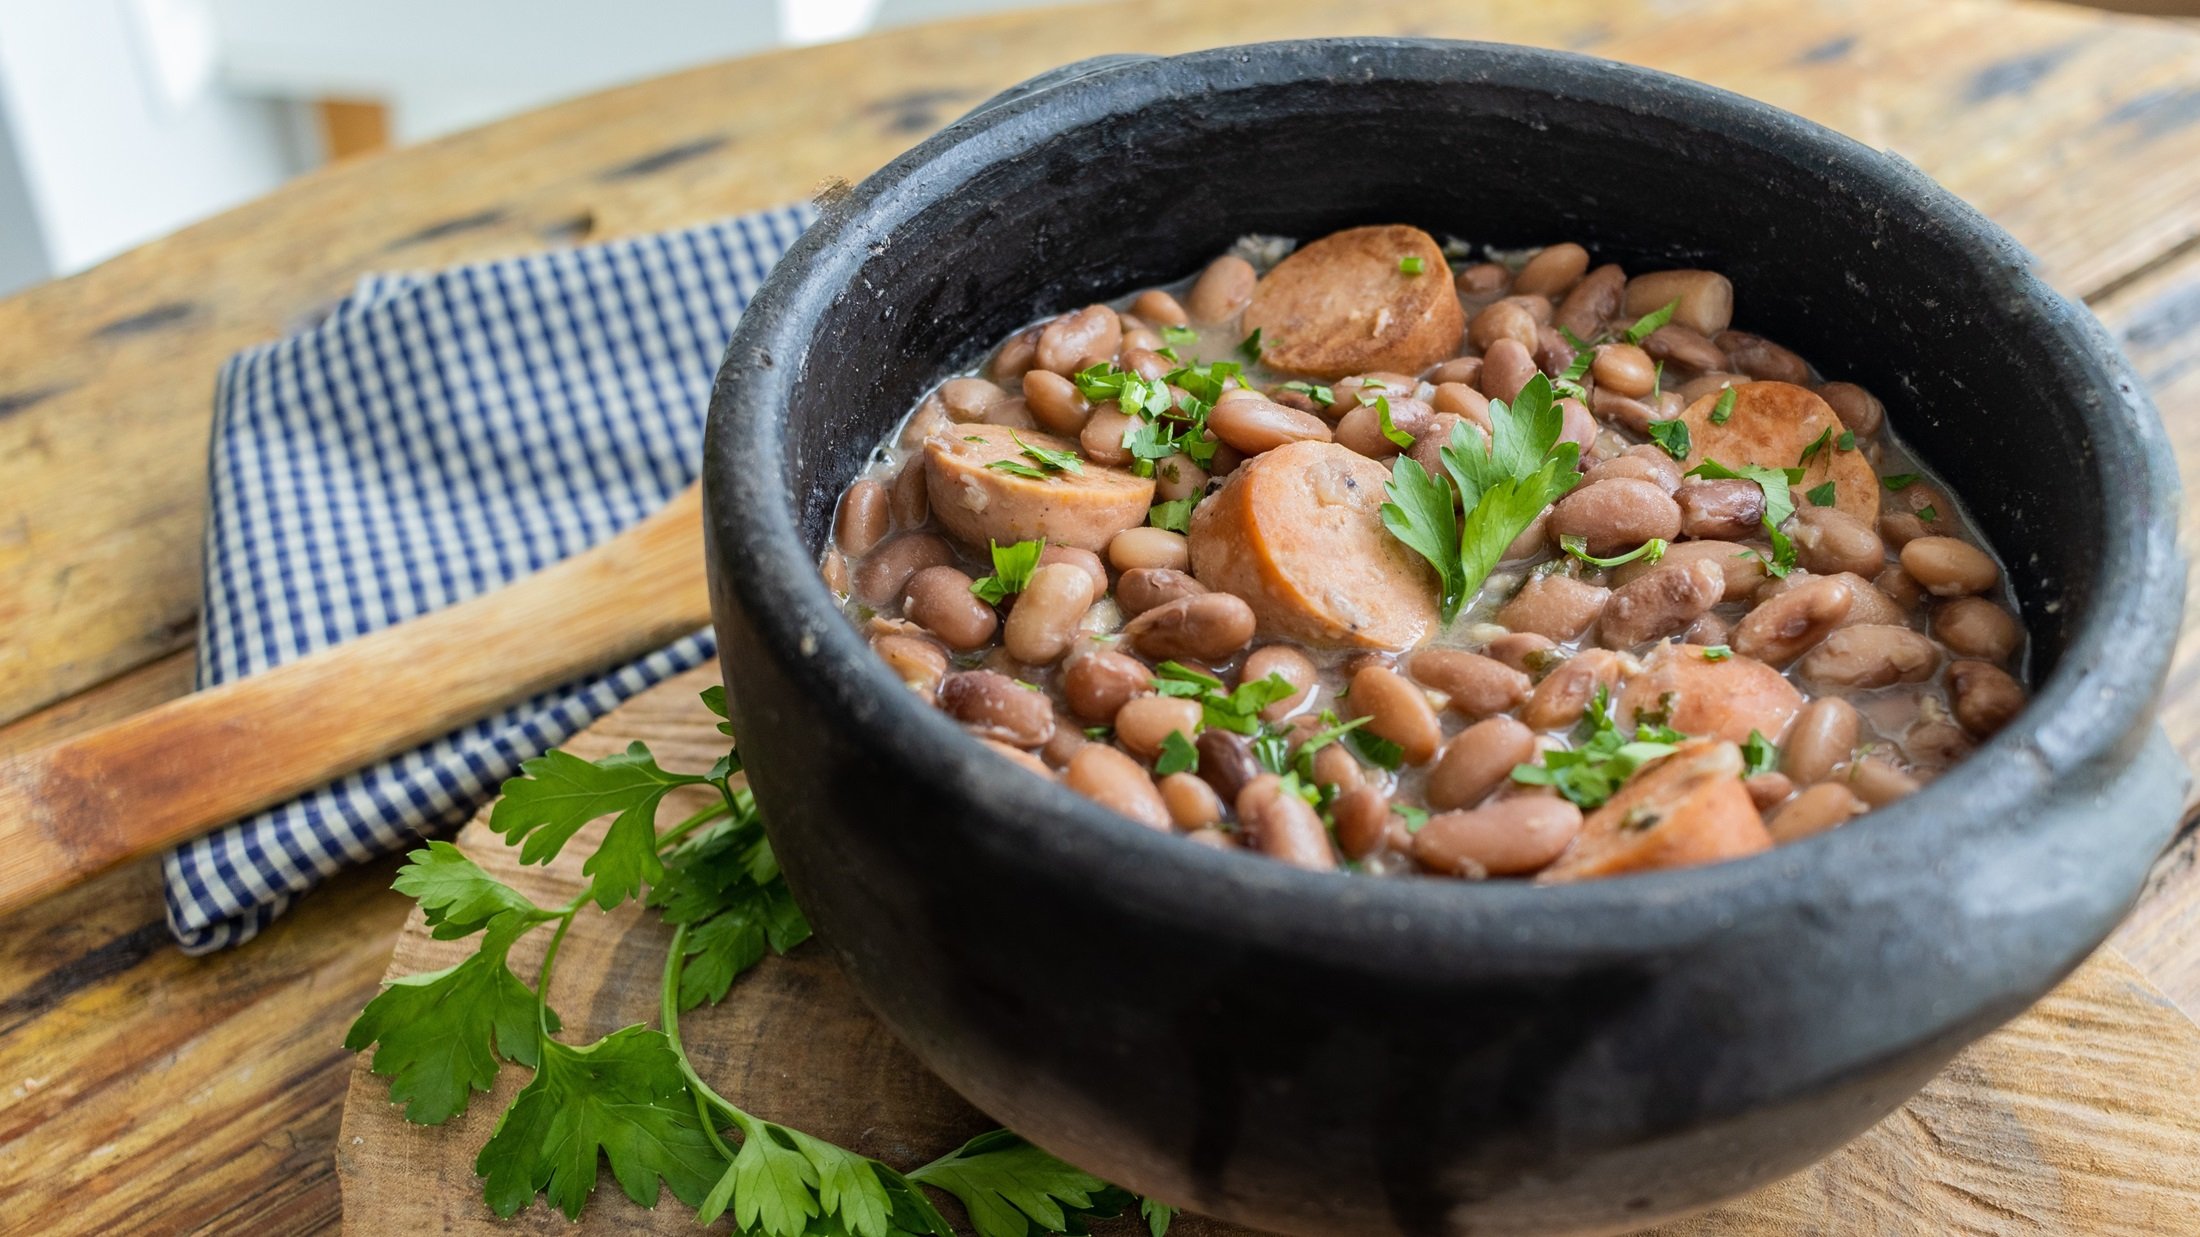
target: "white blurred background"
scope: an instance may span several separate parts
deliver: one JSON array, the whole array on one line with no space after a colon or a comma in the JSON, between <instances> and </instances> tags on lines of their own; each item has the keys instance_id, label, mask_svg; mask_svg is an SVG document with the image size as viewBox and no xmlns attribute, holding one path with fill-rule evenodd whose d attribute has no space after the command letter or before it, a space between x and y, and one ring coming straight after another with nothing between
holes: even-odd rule
<instances>
[{"instance_id":1,"label":"white blurred background","mask_svg":"<svg viewBox=\"0 0 2200 1237\"><path fill-rule=\"evenodd\" d=\"M573 95L769 47L846 38L886 26L1030 4L1031 0L373 0L0 0L0 294L84 267L259 194L323 162L434 137Z\"/></svg>"}]
</instances>

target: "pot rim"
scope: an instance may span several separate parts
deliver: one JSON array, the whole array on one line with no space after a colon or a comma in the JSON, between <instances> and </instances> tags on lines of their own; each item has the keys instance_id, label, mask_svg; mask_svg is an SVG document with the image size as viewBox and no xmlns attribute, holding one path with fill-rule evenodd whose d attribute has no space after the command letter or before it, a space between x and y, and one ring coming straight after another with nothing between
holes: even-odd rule
<instances>
[{"instance_id":1,"label":"pot rim","mask_svg":"<svg viewBox=\"0 0 2200 1237\"><path fill-rule=\"evenodd\" d=\"M2182 610L2184 566L2175 544L2178 480L2160 419L2125 361L2090 314L2044 285L2016 240L1908 163L1769 105L1673 75L1572 53L1441 39L1338 38L1252 44L1107 65L1003 96L914 147L827 208L774 271L741 320L714 389L704 467L712 565L788 678L873 739L916 794L940 795L972 808L957 845L1017 849L1071 877L1112 883L1128 905L1193 929L1342 959L1408 955L1423 969L1442 956L1492 966L1490 948L1606 955L1651 952L1727 928L1750 909L1872 901L1859 887L1892 864L1927 873L1979 844L2079 826L2072 813L2032 813L2075 771L2118 769L2133 760L2166 673ZM2105 496L2098 582L2058 663L2015 722L1922 791L1840 828L1742 860L1565 885L1425 879L1353 879L1301 871L1264 858L1186 845L1088 801L1055 781L1009 775L1002 760L907 690L875 656L834 603L796 526L784 417L817 319L855 287L866 257L931 204L953 195L979 170L1112 115L1179 103L1188 93L1248 89L1350 75L1535 92L1624 114L1657 115L1872 191L1914 226L1940 233L2009 314L2051 350L2091 444L2090 479Z\"/></svg>"}]
</instances>

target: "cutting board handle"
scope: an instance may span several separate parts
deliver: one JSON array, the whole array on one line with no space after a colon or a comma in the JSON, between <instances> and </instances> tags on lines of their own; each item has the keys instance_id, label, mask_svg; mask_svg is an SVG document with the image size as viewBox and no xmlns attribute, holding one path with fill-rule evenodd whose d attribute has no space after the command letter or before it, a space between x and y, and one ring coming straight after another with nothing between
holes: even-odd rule
<instances>
[{"instance_id":1,"label":"cutting board handle","mask_svg":"<svg viewBox=\"0 0 2200 1237\"><path fill-rule=\"evenodd\" d=\"M494 591L28 753L0 760L0 914L56 894L118 865L147 856L426 742L531 695L635 658L698 630L709 623L698 486L691 486L662 510L596 547Z\"/></svg>"}]
</instances>

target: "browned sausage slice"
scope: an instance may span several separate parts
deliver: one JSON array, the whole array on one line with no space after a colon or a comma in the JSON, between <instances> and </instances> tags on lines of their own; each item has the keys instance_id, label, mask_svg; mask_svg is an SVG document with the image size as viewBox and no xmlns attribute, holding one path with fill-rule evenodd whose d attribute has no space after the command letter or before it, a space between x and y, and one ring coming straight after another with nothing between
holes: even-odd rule
<instances>
[{"instance_id":1,"label":"browned sausage slice","mask_svg":"<svg viewBox=\"0 0 2200 1237\"><path fill-rule=\"evenodd\" d=\"M1685 465L1691 469L1709 459L1734 469L1749 465L1771 468L1804 467L1803 479L1792 487L1806 492L1832 479L1835 486L1834 506L1870 526L1877 522L1881 490L1874 470L1861 450L1839 450L1838 442L1845 429L1831 407L1815 393L1789 383L1761 381L1734 386L1735 401L1724 423L1712 421L1721 393L1706 394L1683 411L1681 419L1689 426L1691 448ZM1823 436L1831 435L1806 465L1801 454Z\"/></svg>"},{"instance_id":2,"label":"browned sausage slice","mask_svg":"<svg viewBox=\"0 0 2200 1237\"><path fill-rule=\"evenodd\" d=\"M1381 369L1415 374L1455 354L1466 324L1441 247L1424 231L1401 224L1352 228L1326 236L1298 249L1261 278L1242 320L1246 331L1261 331L1264 363L1274 368L1330 379Z\"/></svg>"},{"instance_id":3,"label":"browned sausage slice","mask_svg":"<svg viewBox=\"0 0 2200 1237\"><path fill-rule=\"evenodd\" d=\"M1778 742L1804 704L1800 692L1774 668L1754 658L1730 652L1715 660L1705 658L1705 646L1682 643L1660 645L1645 661L1644 671L1628 679L1618 701L1617 718L1630 725L1640 715L1666 714L1666 724L1687 735L1745 742L1753 729Z\"/></svg>"},{"instance_id":4,"label":"browned sausage slice","mask_svg":"<svg viewBox=\"0 0 2200 1237\"><path fill-rule=\"evenodd\" d=\"M1656 869L1685 867L1721 861L1769 849L1773 842L1740 776L1744 760L1735 745L1717 740L1690 744L1639 773L1585 820L1580 832L1557 861L1538 876L1538 882L1557 883Z\"/></svg>"},{"instance_id":5,"label":"browned sausage slice","mask_svg":"<svg viewBox=\"0 0 2200 1237\"><path fill-rule=\"evenodd\" d=\"M1382 464L1334 443L1288 443L1256 457L1232 472L1223 488L1200 504L1192 516L1190 550L1194 575L1209 589L1237 594L1252 606L1263 634L1318 645L1403 649L1419 643L1436 623L1437 585L1430 567L1384 529L1378 517L1390 471Z\"/></svg>"},{"instance_id":6,"label":"browned sausage slice","mask_svg":"<svg viewBox=\"0 0 2200 1237\"><path fill-rule=\"evenodd\" d=\"M1080 472L1044 470L1043 478L1030 477L988 466L1000 460L1038 468L1023 446L1076 455L1077 443L1034 430L974 423L952 425L926 440L927 490L933 513L956 537L982 548L989 538L1003 545L1040 537L1053 544L1100 552L1118 532L1145 524L1153 500L1155 481L1084 459Z\"/></svg>"}]
</instances>

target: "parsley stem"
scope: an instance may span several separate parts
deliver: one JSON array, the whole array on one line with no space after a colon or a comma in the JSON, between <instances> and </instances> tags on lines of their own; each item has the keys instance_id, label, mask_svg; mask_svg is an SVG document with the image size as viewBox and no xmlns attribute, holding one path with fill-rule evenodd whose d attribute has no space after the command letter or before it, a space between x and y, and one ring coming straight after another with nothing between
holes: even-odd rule
<instances>
[{"instance_id":1,"label":"parsley stem","mask_svg":"<svg viewBox=\"0 0 2200 1237\"><path fill-rule=\"evenodd\" d=\"M710 804L692 815L659 836L655 847L660 851L667 849L698 828L719 819L732 815L734 810L730 795L725 795L722 789L723 802Z\"/></svg>"},{"instance_id":2,"label":"parsley stem","mask_svg":"<svg viewBox=\"0 0 2200 1237\"><path fill-rule=\"evenodd\" d=\"M660 1012L663 1032L676 1058L709 1141L730 1162L736 1154L721 1137L710 1110L712 1104L729 1112L746 1136L750 1134L747 1117L707 1085L696 1072L680 1038L678 989L685 959L688 925L682 924L676 927L668 949L660 992Z\"/></svg>"},{"instance_id":3,"label":"parsley stem","mask_svg":"<svg viewBox=\"0 0 2200 1237\"><path fill-rule=\"evenodd\" d=\"M581 905L586 903L588 896L585 891L560 913L558 923L539 967L536 991L538 1010L538 1025L542 1039L546 1041L550 1038L547 997L549 980L559 948Z\"/></svg>"}]
</instances>

